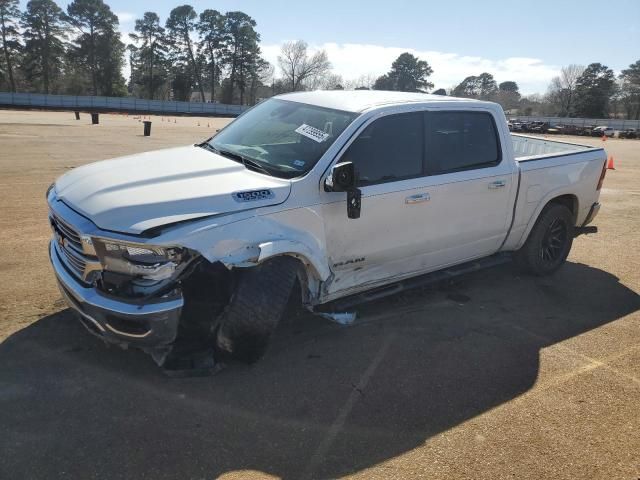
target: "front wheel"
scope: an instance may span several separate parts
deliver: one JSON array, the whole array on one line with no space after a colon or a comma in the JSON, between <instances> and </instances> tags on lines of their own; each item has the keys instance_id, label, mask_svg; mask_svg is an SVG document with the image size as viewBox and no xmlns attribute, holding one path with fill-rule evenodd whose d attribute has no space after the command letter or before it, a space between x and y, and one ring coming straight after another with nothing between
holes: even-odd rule
<instances>
[{"instance_id":1,"label":"front wheel","mask_svg":"<svg viewBox=\"0 0 640 480\"><path fill-rule=\"evenodd\" d=\"M218 360L235 360L247 363L254 363L264 355L270 338L285 311L297 277L297 261L290 257L280 257L255 267L240 269L231 299L216 325L215 354Z\"/></svg>"},{"instance_id":2,"label":"front wheel","mask_svg":"<svg viewBox=\"0 0 640 480\"><path fill-rule=\"evenodd\" d=\"M544 208L530 233L528 238L524 245L515 253L514 258L517 264L528 272L539 276L548 275L554 272L564 264L571 248L574 235L573 216L571 212L566 206L559 204L550 204Z\"/></svg>"}]
</instances>

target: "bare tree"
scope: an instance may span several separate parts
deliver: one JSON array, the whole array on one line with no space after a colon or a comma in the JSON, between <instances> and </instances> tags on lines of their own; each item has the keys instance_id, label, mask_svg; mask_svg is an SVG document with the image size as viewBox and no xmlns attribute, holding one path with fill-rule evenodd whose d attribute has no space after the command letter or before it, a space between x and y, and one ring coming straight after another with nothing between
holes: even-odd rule
<instances>
[{"instance_id":1,"label":"bare tree","mask_svg":"<svg viewBox=\"0 0 640 480\"><path fill-rule=\"evenodd\" d=\"M305 82L324 75L332 68L325 50L319 51L310 56L307 51L308 47L307 43L301 40L284 43L281 49L281 55L278 56L278 63L282 71L285 78L289 84L289 88L293 91L301 90Z\"/></svg>"},{"instance_id":2,"label":"bare tree","mask_svg":"<svg viewBox=\"0 0 640 480\"><path fill-rule=\"evenodd\" d=\"M272 90L272 95L275 94L273 90L274 90L274 86L276 78L275 77L275 67L270 63L266 62L266 63L263 67L259 72L259 80L261 84L265 86L269 86Z\"/></svg>"},{"instance_id":3,"label":"bare tree","mask_svg":"<svg viewBox=\"0 0 640 480\"><path fill-rule=\"evenodd\" d=\"M325 90L341 90L345 89L345 83L343 78L340 74L328 73L319 78L319 85L315 88L319 88Z\"/></svg>"},{"instance_id":4,"label":"bare tree","mask_svg":"<svg viewBox=\"0 0 640 480\"><path fill-rule=\"evenodd\" d=\"M561 69L560 75L552 79L548 89L547 97L550 103L554 104L561 116L570 116L574 113L575 107L575 97L577 81L584 71L586 67L579 65L571 64Z\"/></svg>"},{"instance_id":5,"label":"bare tree","mask_svg":"<svg viewBox=\"0 0 640 480\"><path fill-rule=\"evenodd\" d=\"M346 90L367 89L372 89L378 76L372 73L361 75L357 78L352 80L347 80L344 85Z\"/></svg>"}]
</instances>

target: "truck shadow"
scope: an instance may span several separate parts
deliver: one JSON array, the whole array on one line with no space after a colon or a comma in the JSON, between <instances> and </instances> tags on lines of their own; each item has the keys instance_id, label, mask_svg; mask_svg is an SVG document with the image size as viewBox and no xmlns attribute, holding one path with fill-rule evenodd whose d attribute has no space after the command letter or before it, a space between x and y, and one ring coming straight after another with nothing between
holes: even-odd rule
<instances>
[{"instance_id":1,"label":"truck shadow","mask_svg":"<svg viewBox=\"0 0 640 480\"><path fill-rule=\"evenodd\" d=\"M612 322L640 309L640 297L609 273L580 264L569 263L552 278L518 277L509 265L469 275L446 288L412 291L361 307L358 324L345 328L308 316L281 331L266 358L252 367L232 366L214 377L173 380L165 377L144 353L108 348L85 332L68 310L45 317L0 343L0 451L4 452L0 468L1 478L58 478L63 471L68 478L215 478L225 473L252 470L287 478L333 478L367 468L416 448L430 437L524 394L537 381L540 349Z\"/></svg>"}]
</instances>

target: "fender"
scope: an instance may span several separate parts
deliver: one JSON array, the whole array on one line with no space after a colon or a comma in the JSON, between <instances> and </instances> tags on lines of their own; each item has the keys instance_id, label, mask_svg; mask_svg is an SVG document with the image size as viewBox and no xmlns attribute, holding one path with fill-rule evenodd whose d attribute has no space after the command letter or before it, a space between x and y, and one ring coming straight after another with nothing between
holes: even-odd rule
<instances>
[{"instance_id":1,"label":"fender","mask_svg":"<svg viewBox=\"0 0 640 480\"><path fill-rule=\"evenodd\" d=\"M579 200L575 194L575 190L571 189L572 185L564 185L552 191L542 198L530 219L520 239L516 245L515 250L520 249L525 243L543 208L551 202L555 198L565 195L570 195L576 198L577 210L573 215L579 216L580 209Z\"/></svg>"},{"instance_id":2,"label":"fender","mask_svg":"<svg viewBox=\"0 0 640 480\"><path fill-rule=\"evenodd\" d=\"M331 272L326 261L324 261L307 246L300 242L292 240L275 240L262 243L258 245L260 252L258 258L258 264L270 258L281 255L290 255L300 259L308 267L312 267L315 272L315 276L321 281L326 281L331 274Z\"/></svg>"}]
</instances>

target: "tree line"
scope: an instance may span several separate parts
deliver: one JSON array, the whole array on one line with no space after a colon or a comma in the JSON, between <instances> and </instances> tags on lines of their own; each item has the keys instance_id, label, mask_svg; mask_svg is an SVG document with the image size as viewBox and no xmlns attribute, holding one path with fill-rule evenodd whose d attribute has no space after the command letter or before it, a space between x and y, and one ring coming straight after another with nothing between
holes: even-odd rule
<instances>
[{"instance_id":1,"label":"tree line","mask_svg":"<svg viewBox=\"0 0 640 480\"><path fill-rule=\"evenodd\" d=\"M605 118L611 116L630 119L640 119L640 59L625 69L616 77L612 69L600 63L593 63L587 66L571 65L562 68L559 76L553 78L545 95L536 94L522 97L516 81L505 81L498 84L491 73L486 72L466 77L457 85L447 90L442 88L431 92L436 94L493 101L501 104L505 111L522 115L540 114L567 117ZM390 72L378 78L372 88L389 90L424 91L433 88L433 84L427 80L434 70L425 62L408 53L403 53L393 64Z\"/></svg>"},{"instance_id":2,"label":"tree line","mask_svg":"<svg viewBox=\"0 0 640 480\"><path fill-rule=\"evenodd\" d=\"M311 53L306 42L299 40L283 44L277 60L277 69L262 57L256 21L244 12L234 11L223 13L213 9L206 9L198 13L191 5L185 4L172 9L163 25L157 13L150 11L135 20L134 30L126 43L122 41L118 18L103 0L73 0L64 11L52 0L30 0L22 12L17 0L0 0L0 90L83 95L130 96L149 99L210 101L252 105L262 98L293 91L320 89L372 89L420 92L496 101L508 112L524 115L533 114L592 117L620 116L632 119L640 119L640 59L617 77L611 69L598 62L587 66L571 65L562 68L560 75L552 79L546 94L522 96L515 81L496 82L492 74L487 72L465 77L456 87L435 89L430 79L434 69L428 63L406 51L392 63L389 71L381 76L365 75L348 81L333 72L327 53L322 50ZM122 77L126 59L130 67L129 79Z\"/></svg>"},{"instance_id":3,"label":"tree line","mask_svg":"<svg viewBox=\"0 0 640 480\"><path fill-rule=\"evenodd\" d=\"M630 119L640 119L640 59L616 76L612 69L600 63L593 63L587 66L571 65L562 68L559 76L552 79L546 93L522 96L516 81L505 81L498 84L491 73L485 72L467 77L457 85L447 90L442 88L431 92L436 94L493 101L501 104L505 111L521 115L530 115L534 114L570 117L607 118L611 116ZM408 53L403 53L392 65L391 71L376 80L373 87L377 89L415 91L426 91L434 86L427 80L434 70L425 62Z\"/></svg>"},{"instance_id":4,"label":"tree line","mask_svg":"<svg viewBox=\"0 0 640 480\"><path fill-rule=\"evenodd\" d=\"M552 79L544 95L537 94L521 97L516 82L504 82L498 85L489 73L468 77L451 91L451 95L497 101L507 111L521 115L541 115L567 117L602 118L614 117L640 120L640 59L616 76L612 69L600 63L591 63L587 67L573 64L561 68L560 74Z\"/></svg>"},{"instance_id":5,"label":"tree line","mask_svg":"<svg viewBox=\"0 0 640 480\"><path fill-rule=\"evenodd\" d=\"M191 5L182 5L173 9L163 25L155 12L147 12L135 22L135 30L126 44L122 41L117 17L103 0L73 0L64 12L54 0L30 0L24 11L20 11L18 0L0 0L0 29L2 54L0 58L0 90L48 93L119 96L131 95L149 99L190 100L193 92L198 92L200 101L222 100L226 103L254 104L256 91L262 75L269 70L269 64L261 56L256 21L244 12L236 11L224 13L209 8L198 14ZM131 74L127 80L122 76L126 57L129 61Z\"/></svg>"}]
</instances>

